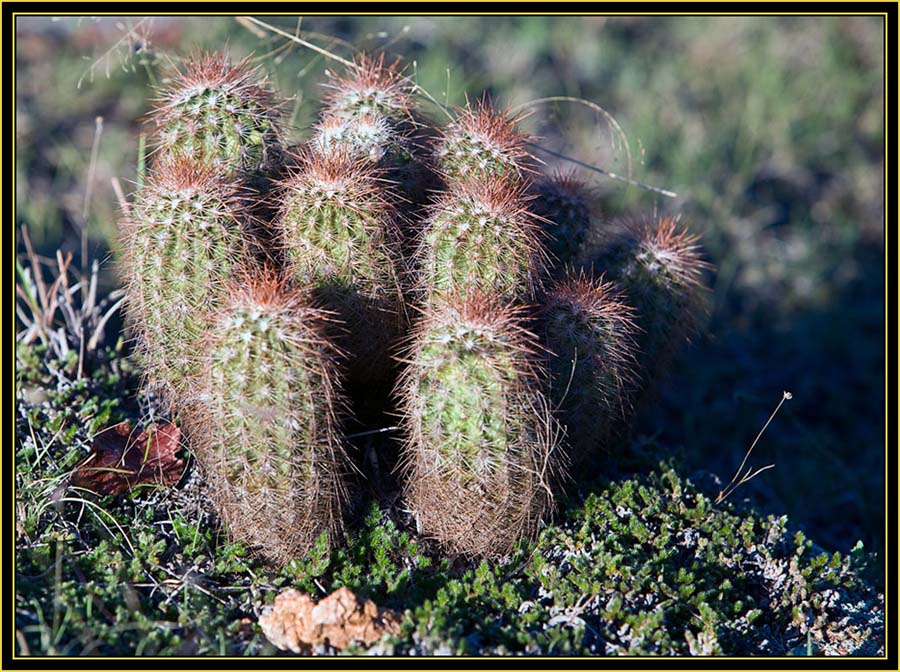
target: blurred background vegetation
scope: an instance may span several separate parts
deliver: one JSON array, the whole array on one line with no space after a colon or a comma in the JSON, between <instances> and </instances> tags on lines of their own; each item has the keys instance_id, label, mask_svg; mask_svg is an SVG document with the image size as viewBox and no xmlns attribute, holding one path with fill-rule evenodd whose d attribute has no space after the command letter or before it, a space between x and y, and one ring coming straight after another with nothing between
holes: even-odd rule
<instances>
[{"instance_id":1,"label":"blurred background vegetation","mask_svg":"<svg viewBox=\"0 0 900 672\"><path fill-rule=\"evenodd\" d=\"M824 548L846 552L859 540L883 557L884 505L884 344L883 23L875 17L342 17L260 17L269 24L346 57L364 49L401 57L418 83L442 103L454 105L488 92L495 102L517 108L544 97L569 96L593 101L615 119L622 132L601 111L579 103L559 102L528 106L535 111L524 123L545 148L676 193L675 199L577 167L578 174L595 187L605 217L645 211L681 212L688 227L701 234L712 273L712 309L706 335L685 352L666 384L659 404L639 421L643 443L675 446L693 478L714 493L727 482L784 390L794 393L755 449L751 465L776 465L735 494L767 513L786 514ZM52 257L58 248L80 255L82 230L87 232L89 256L104 258L106 290L116 286L109 253L115 241L118 203L112 180L117 179L126 197L134 189L143 121L154 88L191 50L228 48L235 59L251 53L287 97L294 139L301 140L315 116L322 72L330 64L325 57L252 24L228 17L80 18L20 17L17 24L16 227L27 226L38 252ZM536 149L551 168L572 166Z\"/></svg>"}]
</instances>

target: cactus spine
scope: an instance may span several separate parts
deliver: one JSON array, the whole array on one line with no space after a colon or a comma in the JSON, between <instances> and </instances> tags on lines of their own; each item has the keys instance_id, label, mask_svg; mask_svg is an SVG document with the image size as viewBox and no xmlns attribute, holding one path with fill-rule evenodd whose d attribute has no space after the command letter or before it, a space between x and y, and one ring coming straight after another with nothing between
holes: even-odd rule
<instances>
[{"instance_id":1,"label":"cactus spine","mask_svg":"<svg viewBox=\"0 0 900 672\"><path fill-rule=\"evenodd\" d=\"M122 247L124 254L120 268L129 301L128 313L138 344L138 352L150 386L159 390L170 403L186 389L195 370L196 344L207 328L206 313L218 305L223 285L232 274L246 250L246 235L243 228L242 193L236 183L218 177L210 167L199 166L181 157L159 164L137 197L123 225Z\"/></svg>"},{"instance_id":2,"label":"cactus spine","mask_svg":"<svg viewBox=\"0 0 900 672\"><path fill-rule=\"evenodd\" d=\"M533 172L534 158L526 151L530 138L516 129L516 125L522 118L513 118L506 112L496 112L486 99L474 105L468 104L460 112L457 118L444 129L436 150L438 169L449 182L465 178L473 178L486 183L500 179L512 184L520 184L527 173Z\"/></svg>"},{"instance_id":3,"label":"cactus spine","mask_svg":"<svg viewBox=\"0 0 900 672\"><path fill-rule=\"evenodd\" d=\"M257 554L280 566L306 552L323 532L329 533L329 541L340 531L346 461L336 417L342 404L334 373L334 349L324 337L325 314L309 306L307 294L288 288L271 274L243 278L229 286L227 303L217 312L202 348L206 358L193 408L192 427L196 453L212 485L215 503L231 535L248 543Z\"/></svg>"},{"instance_id":4,"label":"cactus spine","mask_svg":"<svg viewBox=\"0 0 900 672\"><path fill-rule=\"evenodd\" d=\"M351 376L364 382L384 378L391 366L388 351L403 323L403 304L396 263L396 224L390 202L390 192L379 178L379 171L371 164L340 151L323 156L308 152L298 157L297 165L283 183L277 224L281 233L287 274L299 283L312 285L319 301L345 323L347 331L338 343L349 353Z\"/></svg>"},{"instance_id":5,"label":"cactus spine","mask_svg":"<svg viewBox=\"0 0 900 672\"><path fill-rule=\"evenodd\" d=\"M158 128L158 145L162 152L212 166L228 176L243 176L252 174L267 166L278 152L281 144L279 125L281 113L272 92L261 79L257 69L250 67L248 58L233 65L220 53L193 56L188 62L184 72L175 76L172 84L164 91L152 116Z\"/></svg>"},{"instance_id":6,"label":"cactus spine","mask_svg":"<svg viewBox=\"0 0 900 672\"><path fill-rule=\"evenodd\" d=\"M405 202L413 208L425 198L425 191L432 186L431 171L427 166L422 146L426 141L427 126L423 123L415 101L415 84L404 75L398 64L386 65L383 55L377 57L362 55L343 75L331 74L325 86L330 88L309 146L319 153L326 155L336 151L372 161L385 171L385 177L395 183Z\"/></svg>"},{"instance_id":7,"label":"cactus spine","mask_svg":"<svg viewBox=\"0 0 900 672\"><path fill-rule=\"evenodd\" d=\"M559 407L564 425L568 428L567 437L573 449L573 460L580 467L593 467L604 450L610 447L609 439L621 433L627 415L635 382L637 364L636 355L634 311L624 303L620 293L612 283L578 274L557 282L545 298L541 312L544 344L551 350L550 365L554 403Z\"/></svg>"},{"instance_id":8,"label":"cactus spine","mask_svg":"<svg viewBox=\"0 0 900 672\"><path fill-rule=\"evenodd\" d=\"M435 537L452 552L471 555L499 556L507 553L520 538L533 535L551 505L550 486L559 469L555 425L539 386L540 369L533 351L536 345L533 335L523 329L520 309L508 308L485 296L471 295L464 299L436 303L425 311L414 338L400 386L408 439L404 453L407 496L424 532Z\"/></svg>"},{"instance_id":9,"label":"cactus spine","mask_svg":"<svg viewBox=\"0 0 900 672\"><path fill-rule=\"evenodd\" d=\"M613 234L594 251L583 255L582 264L602 269L621 287L637 314L637 323L640 329L637 339L643 396L650 390L651 377L655 381L667 370L678 348L699 330L705 311L705 293L702 281L703 271L710 266L701 259L698 237L683 229L679 230L677 217L655 217L623 222L618 233Z\"/></svg>"}]
</instances>

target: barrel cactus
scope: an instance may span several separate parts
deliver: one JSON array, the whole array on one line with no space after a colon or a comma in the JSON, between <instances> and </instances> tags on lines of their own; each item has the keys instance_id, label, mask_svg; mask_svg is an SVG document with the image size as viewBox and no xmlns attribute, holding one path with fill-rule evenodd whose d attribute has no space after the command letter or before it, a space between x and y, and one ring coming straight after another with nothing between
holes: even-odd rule
<instances>
[{"instance_id":1,"label":"barrel cactus","mask_svg":"<svg viewBox=\"0 0 900 672\"><path fill-rule=\"evenodd\" d=\"M310 306L308 292L291 288L271 273L240 277L227 287L228 300L216 311L202 345L204 362L190 407L189 426L194 449L212 487L213 500L231 536L248 543L255 553L280 566L306 553L325 533L332 542L342 528L341 517L346 494L344 479L348 469L338 419L343 403L334 368L335 349L325 337L325 313Z\"/></svg>"},{"instance_id":2,"label":"barrel cactus","mask_svg":"<svg viewBox=\"0 0 900 672\"><path fill-rule=\"evenodd\" d=\"M175 75L171 84L162 91L151 117L157 128L157 145L160 152L190 159L199 164L211 165L223 174L231 176L246 176L265 168L276 160L282 143L280 130L281 116L280 105L258 70L250 66L248 58L233 64L221 53L197 54L187 61L184 71Z\"/></svg>"},{"instance_id":3,"label":"barrel cactus","mask_svg":"<svg viewBox=\"0 0 900 672\"><path fill-rule=\"evenodd\" d=\"M519 539L534 535L553 502L553 485L560 472L561 456L558 431L545 398L535 336L524 329L522 309L505 307L487 296L473 294L468 297L438 302L428 307L419 323L407 359L408 365L399 387L408 439L404 451L404 469L408 500L423 532L438 539L451 552L471 555L494 556L506 554Z\"/></svg>"}]
</instances>

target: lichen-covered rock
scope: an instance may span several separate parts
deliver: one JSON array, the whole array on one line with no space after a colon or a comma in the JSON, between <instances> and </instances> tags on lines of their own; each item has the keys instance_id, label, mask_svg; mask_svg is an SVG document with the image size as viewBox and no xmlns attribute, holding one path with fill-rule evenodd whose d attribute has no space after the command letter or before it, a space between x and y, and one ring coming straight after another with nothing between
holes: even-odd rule
<instances>
[{"instance_id":1,"label":"lichen-covered rock","mask_svg":"<svg viewBox=\"0 0 900 672\"><path fill-rule=\"evenodd\" d=\"M265 635L277 648L298 653L308 653L318 649L341 650L353 644L370 646L386 635L399 633L400 615L391 610L381 609L371 600L359 597L346 587L342 587L317 602L307 595L292 588L278 595L273 605L267 608L259 617L259 624Z\"/></svg>"}]
</instances>

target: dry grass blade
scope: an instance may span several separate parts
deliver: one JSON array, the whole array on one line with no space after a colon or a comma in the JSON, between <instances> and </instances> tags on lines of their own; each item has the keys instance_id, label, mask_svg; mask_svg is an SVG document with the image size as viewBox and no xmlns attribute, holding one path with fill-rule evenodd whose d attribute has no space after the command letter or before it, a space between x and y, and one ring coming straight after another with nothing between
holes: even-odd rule
<instances>
[{"instance_id":1,"label":"dry grass blade","mask_svg":"<svg viewBox=\"0 0 900 672\"><path fill-rule=\"evenodd\" d=\"M106 325L123 303L125 293L120 289L114 290L98 301L100 264L96 259L90 262L90 273L74 284L70 284L70 274L74 277L80 273L72 267L73 256L71 252L64 254L58 249L53 261L39 257L34 251L27 229L23 226L20 233L26 250L27 268L17 260L16 315L24 327L17 335L17 342L28 345L38 341L49 349L57 359L64 360L73 348L79 351L78 376L83 376L89 370L94 354L103 342ZM48 286L45 276L48 268L53 281Z\"/></svg>"},{"instance_id":2,"label":"dry grass blade","mask_svg":"<svg viewBox=\"0 0 900 672\"><path fill-rule=\"evenodd\" d=\"M785 401L792 399L792 394L784 390L782 398L758 434L745 455L740 465L728 486L720 491L715 501L715 505L721 503L741 485L747 482L764 471L774 467L774 465L767 465L754 471L752 467L748 467L747 472L741 477L742 472L751 452Z\"/></svg>"},{"instance_id":3,"label":"dry grass blade","mask_svg":"<svg viewBox=\"0 0 900 672\"><path fill-rule=\"evenodd\" d=\"M295 42L333 60L337 61L348 67L352 68L355 65L350 61L339 56L321 47L292 34L252 17L248 16L240 18L244 18L249 22ZM246 25L242 20L242 25Z\"/></svg>"}]
</instances>

